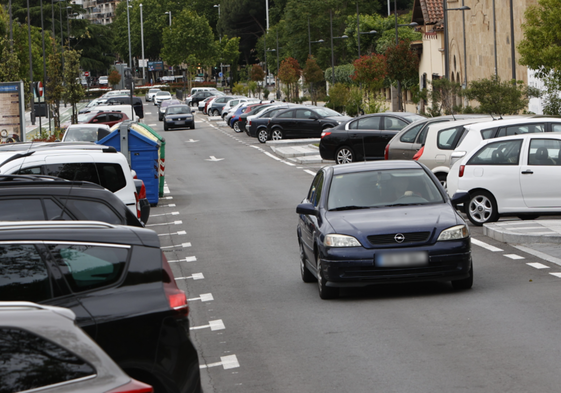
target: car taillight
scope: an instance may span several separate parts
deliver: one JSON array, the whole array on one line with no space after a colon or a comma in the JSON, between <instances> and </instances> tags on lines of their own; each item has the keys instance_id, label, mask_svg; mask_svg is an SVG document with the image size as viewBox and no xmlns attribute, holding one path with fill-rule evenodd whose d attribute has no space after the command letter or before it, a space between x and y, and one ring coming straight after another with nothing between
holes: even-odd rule
<instances>
[{"instance_id":1,"label":"car taillight","mask_svg":"<svg viewBox=\"0 0 561 393\"><path fill-rule=\"evenodd\" d=\"M165 294L168 299L169 304L172 309L178 312L181 316L187 317L189 313L189 309L186 296L184 292L180 289L178 287L176 283L170 266L164 253L162 253L162 261L164 272L163 282Z\"/></svg>"},{"instance_id":2,"label":"car taillight","mask_svg":"<svg viewBox=\"0 0 561 393\"><path fill-rule=\"evenodd\" d=\"M139 195L139 199L146 199L146 188L144 183L142 180L142 183Z\"/></svg>"},{"instance_id":3,"label":"car taillight","mask_svg":"<svg viewBox=\"0 0 561 393\"><path fill-rule=\"evenodd\" d=\"M321 139L322 138L331 134L331 132L327 131L322 131L321 135Z\"/></svg>"},{"instance_id":4,"label":"car taillight","mask_svg":"<svg viewBox=\"0 0 561 393\"><path fill-rule=\"evenodd\" d=\"M424 145L420 150L419 149L415 155L414 155L412 159L414 160L418 160L422 155L424 151Z\"/></svg>"},{"instance_id":5,"label":"car taillight","mask_svg":"<svg viewBox=\"0 0 561 393\"><path fill-rule=\"evenodd\" d=\"M384 150L384 159L387 160L388 160L389 156L389 144L387 144Z\"/></svg>"},{"instance_id":6,"label":"car taillight","mask_svg":"<svg viewBox=\"0 0 561 393\"><path fill-rule=\"evenodd\" d=\"M136 208L137 212L137 218L140 219L141 217L141 212L140 207L139 196L137 192L134 192Z\"/></svg>"},{"instance_id":7,"label":"car taillight","mask_svg":"<svg viewBox=\"0 0 561 393\"><path fill-rule=\"evenodd\" d=\"M251 119L248 123L249 126L251 126L252 122L251 124Z\"/></svg>"},{"instance_id":8,"label":"car taillight","mask_svg":"<svg viewBox=\"0 0 561 393\"><path fill-rule=\"evenodd\" d=\"M146 384L133 379L128 383L126 384L106 392L107 393L153 393L154 391L152 386Z\"/></svg>"},{"instance_id":9,"label":"car taillight","mask_svg":"<svg viewBox=\"0 0 561 393\"><path fill-rule=\"evenodd\" d=\"M465 168L465 165L460 165L459 172L459 177L463 177Z\"/></svg>"}]
</instances>

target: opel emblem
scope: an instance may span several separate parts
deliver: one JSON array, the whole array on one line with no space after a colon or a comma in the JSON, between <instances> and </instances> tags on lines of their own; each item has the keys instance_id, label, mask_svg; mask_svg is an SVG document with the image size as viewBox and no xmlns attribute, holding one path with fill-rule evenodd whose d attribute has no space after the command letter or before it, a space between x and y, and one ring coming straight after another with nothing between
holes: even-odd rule
<instances>
[{"instance_id":1,"label":"opel emblem","mask_svg":"<svg viewBox=\"0 0 561 393\"><path fill-rule=\"evenodd\" d=\"M394 236L394 240L398 243L402 243L405 239L405 236L403 234L399 233Z\"/></svg>"}]
</instances>

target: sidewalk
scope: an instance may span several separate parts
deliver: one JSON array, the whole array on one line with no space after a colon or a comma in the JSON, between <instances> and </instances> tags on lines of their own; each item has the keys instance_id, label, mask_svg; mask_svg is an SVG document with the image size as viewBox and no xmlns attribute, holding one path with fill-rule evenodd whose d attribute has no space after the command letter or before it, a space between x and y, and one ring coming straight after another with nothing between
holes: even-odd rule
<instances>
[{"instance_id":1,"label":"sidewalk","mask_svg":"<svg viewBox=\"0 0 561 393\"><path fill-rule=\"evenodd\" d=\"M25 124L26 140L30 140L34 137L39 134L39 117L36 117L35 121L35 125L32 125L31 120L31 112L25 112ZM61 124L70 119L72 112L72 106L68 104L65 108L63 104L60 107ZM44 130L49 131L49 120L44 116L41 120L41 128ZM85 102L81 102L77 104L77 109L78 111L88 104ZM51 130L54 126L52 119L51 118Z\"/></svg>"},{"instance_id":2,"label":"sidewalk","mask_svg":"<svg viewBox=\"0 0 561 393\"><path fill-rule=\"evenodd\" d=\"M312 139L292 140L267 141L266 145L270 147L273 152L277 155L299 164L334 164L334 161L328 160L323 160L320 155L318 145L321 139L317 138Z\"/></svg>"}]
</instances>

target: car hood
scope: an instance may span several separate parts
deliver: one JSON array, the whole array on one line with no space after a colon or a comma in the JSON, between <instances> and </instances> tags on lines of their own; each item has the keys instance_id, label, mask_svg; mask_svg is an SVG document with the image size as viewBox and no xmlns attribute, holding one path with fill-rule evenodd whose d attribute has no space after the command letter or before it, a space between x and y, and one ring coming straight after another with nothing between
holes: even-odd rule
<instances>
[{"instance_id":1,"label":"car hood","mask_svg":"<svg viewBox=\"0 0 561 393\"><path fill-rule=\"evenodd\" d=\"M463 223L449 203L439 203L437 204L383 208L364 209L344 211L326 212L325 218L333 229L333 233L346 234L356 237L363 245L368 243L366 236L400 233L429 231L432 235L431 239L435 240L434 235L438 235L442 230Z\"/></svg>"}]
</instances>

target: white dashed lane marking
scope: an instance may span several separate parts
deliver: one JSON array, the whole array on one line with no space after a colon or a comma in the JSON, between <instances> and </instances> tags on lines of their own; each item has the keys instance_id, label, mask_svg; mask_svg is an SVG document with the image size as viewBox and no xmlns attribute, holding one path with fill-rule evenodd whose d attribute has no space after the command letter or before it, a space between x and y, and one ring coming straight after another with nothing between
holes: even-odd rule
<instances>
[{"instance_id":1,"label":"white dashed lane marking","mask_svg":"<svg viewBox=\"0 0 561 393\"><path fill-rule=\"evenodd\" d=\"M561 278L561 273L549 273L549 274L554 276L558 278Z\"/></svg>"},{"instance_id":2,"label":"white dashed lane marking","mask_svg":"<svg viewBox=\"0 0 561 393\"><path fill-rule=\"evenodd\" d=\"M176 221L164 223L152 224L147 224L146 227L160 226L167 225L181 225L182 223L182 221L180 220Z\"/></svg>"},{"instance_id":3,"label":"white dashed lane marking","mask_svg":"<svg viewBox=\"0 0 561 393\"><path fill-rule=\"evenodd\" d=\"M176 245L164 246L159 247L163 249L178 248L184 248L191 247L191 243L189 242L185 242L187 243L183 243L180 245Z\"/></svg>"},{"instance_id":4,"label":"white dashed lane marking","mask_svg":"<svg viewBox=\"0 0 561 393\"><path fill-rule=\"evenodd\" d=\"M180 277L176 277L175 280L184 280L188 279L199 280L204 279L204 277L203 273L194 273L194 274L190 276Z\"/></svg>"},{"instance_id":5,"label":"white dashed lane marking","mask_svg":"<svg viewBox=\"0 0 561 393\"><path fill-rule=\"evenodd\" d=\"M196 256L191 256L183 259L175 260L171 260L167 262L171 263L190 262L198 261L197 260Z\"/></svg>"},{"instance_id":6,"label":"white dashed lane marking","mask_svg":"<svg viewBox=\"0 0 561 393\"><path fill-rule=\"evenodd\" d=\"M505 254L504 256L511 259L516 260L525 259L524 257L514 254Z\"/></svg>"},{"instance_id":7,"label":"white dashed lane marking","mask_svg":"<svg viewBox=\"0 0 561 393\"><path fill-rule=\"evenodd\" d=\"M228 356L220 357L221 361L219 362L201 365L200 366L201 370L202 369L221 366L226 370L228 369L239 368L240 366L238 361L236 355L230 355Z\"/></svg>"},{"instance_id":8,"label":"white dashed lane marking","mask_svg":"<svg viewBox=\"0 0 561 393\"><path fill-rule=\"evenodd\" d=\"M194 327L190 327L190 330L198 330L203 329L210 328L211 331L221 330L225 330L225 326L222 320L221 319L219 320L209 321L209 324L207 325L198 326Z\"/></svg>"},{"instance_id":9,"label":"white dashed lane marking","mask_svg":"<svg viewBox=\"0 0 561 393\"><path fill-rule=\"evenodd\" d=\"M471 243L478 246L486 249L493 252L502 252L503 250L494 246L488 244L479 240L472 238L471 239Z\"/></svg>"},{"instance_id":10,"label":"white dashed lane marking","mask_svg":"<svg viewBox=\"0 0 561 393\"><path fill-rule=\"evenodd\" d=\"M549 269L550 267L540 263L528 263L526 264L537 269Z\"/></svg>"},{"instance_id":11,"label":"white dashed lane marking","mask_svg":"<svg viewBox=\"0 0 561 393\"><path fill-rule=\"evenodd\" d=\"M203 302L213 301L214 299L211 293L206 293L208 294L203 294L199 295L199 297L195 298L191 298L187 300L190 301L200 300Z\"/></svg>"},{"instance_id":12,"label":"white dashed lane marking","mask_svg":"<svg viewBox=\"0 0 561 393\"><path fill-rule=\"evenodd\" d=\"M186 231L180 231L171 233L158 234L158 236L162 236L179 235L185 235L187 234Z\"/></svg>"}]
</instances>

